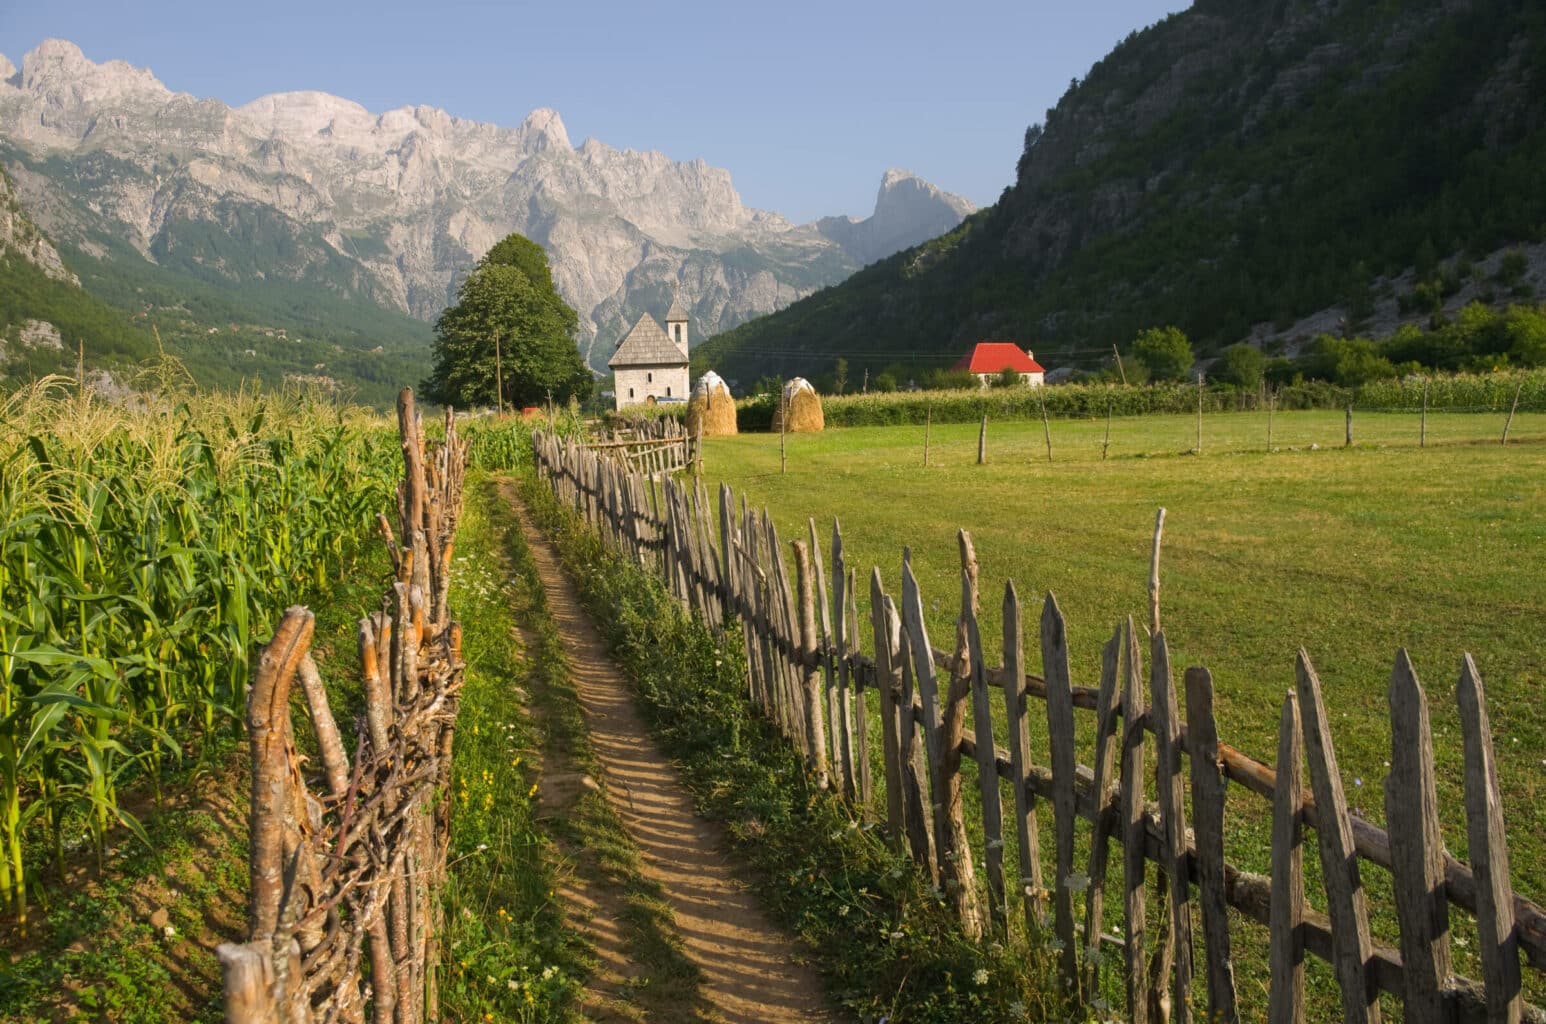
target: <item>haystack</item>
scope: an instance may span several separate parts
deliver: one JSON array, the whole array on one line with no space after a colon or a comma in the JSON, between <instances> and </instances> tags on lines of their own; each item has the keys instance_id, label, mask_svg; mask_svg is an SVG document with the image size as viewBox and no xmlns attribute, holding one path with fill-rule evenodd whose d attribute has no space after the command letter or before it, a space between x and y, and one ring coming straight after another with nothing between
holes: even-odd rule
<instances>
[{"instance_id":1,"label":"haystack","mask_svg":"<svg viewBox=\"0 0 1546 1024\"><path fill-rule=\"evenodd\" d=\"M713 437L734 435L738 433L735 402L725 381L712 371L707 371L696 382L686 413L686 425L689 435Z\"/></svg>"},{"instance_id":2,"label":"haystack","mask_svg":"<svg viewBox=\"0 0 1546 1024\"><path fill-rule=\"evenodd\" d=\"M786 410L788 415L787 432L820 432L824 430L824 416L819 396L809 382L802 378L794 377L785 384L780 403L774 409L771 430L776 433L784 432L783 417Z\"/></svg>"}]
</instances>

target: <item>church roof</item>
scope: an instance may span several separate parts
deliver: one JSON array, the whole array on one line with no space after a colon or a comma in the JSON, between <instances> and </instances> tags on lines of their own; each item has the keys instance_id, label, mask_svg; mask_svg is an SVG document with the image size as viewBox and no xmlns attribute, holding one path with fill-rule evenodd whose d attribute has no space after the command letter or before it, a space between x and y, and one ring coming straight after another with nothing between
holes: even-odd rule
<instances>
[{"instance_id":1,"label":"church roof","mask_svg":"<svg viewBox=\"0 0 1546 1024\"><path fill-rule=\"evenodd\" d=\"M681 301L679 295L674 295L673 300L664 318L666 323L682 321L687 321L689 317L685 307Z\"/></svg>"},{"instance_id":2,"label":"church roof","mask_svg":"<svg viewBox=\"0 0 1546 1024\"><path fill-rule=\"evenodd\" d=\"M649 313L645 313L620 343L608 363L608 367L635 366L687 365L688 359Z\"/></svg>"}]
</instances>

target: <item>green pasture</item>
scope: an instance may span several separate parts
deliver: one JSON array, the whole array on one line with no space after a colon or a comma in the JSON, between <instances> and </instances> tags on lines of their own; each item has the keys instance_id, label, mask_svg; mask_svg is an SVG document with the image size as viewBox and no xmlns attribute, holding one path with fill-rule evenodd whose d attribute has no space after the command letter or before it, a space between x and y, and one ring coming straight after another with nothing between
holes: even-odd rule
<instances>
[{"instance_id":1,"label":"green pasture","mask_svg":"<svg viewBox=\"0 0 1546 1024\"><path fill-rule=\"evenodd\" d=\"M989 423L986 465L977 466L978 424L935 425L929 432L929 467L923 467L923 426L836 429L786 438L787 472L781 474L777 434L705 440L704 473L771 511L785 544L806 534L812 516L826 550L834 515L841 519L849 565L858 568L862 644L868 652L868 575L878 565L888 593L899 596L902 547L910 545L935 646L951 647L960 593L956 530L970 530L980 562L984 644L996 664L1004 581L1014 579L1024 604L1028 663L1039 672L1038 628L1045 593L1054 592L1066 617L1076 685L1097 685L1100 646L1125 614L1146 625L1148 565L1156 508L1167 508L1161 575L1162 616L1178 686L1184 667L1202 664L1214 674L1222 739L1266 761L1274 761L1280 701L1293 684L1295 651L1303 645L1320 673L1350 804L1366 819L1383 824L1383 784L1390 756L1386 688L1397 647L1407 647L1429 694L1445 835L1452 853L1465 857L1459 728L1453 695L1462 653L1472 652L1487 684L1516 888L1534 899L1546 899L1546 719L1540 704L1546 673L1546 414L1518 414L1507 447L1499 445L1503 415L1430 413L1426 448L1418 448L1418 415L1354 413L1354 446L1344 449L1345 421L1341 412L1293 412L1274 415L1269 453L1265 412L1205 416L1202 451L1193 455L1198 425L1191 416L1118 418L1103 461L1106 420L1053 420L1050 463L1041 421ZM1225 854L1247 870L1266 871L1270 831L1265 801L1232 786ZM1241 1001L1265 1009L1264 974L1241 952ZM1375 908L1388 907L1388 877L1366 870ZM1457 967L1473 971L1461 916L1457 915ZM1081 712L1081 760L1089 763L1091 724ZM1375 931L1393 939L1392 914L1377 912ZM1047 764L1044 727L1032 739L1038 763ZM1318 881L1313 842L1306 848L1307 876ZM1107 929L1120 928L1120 914L1108 900Z\"/></svg>"}]
</instances>

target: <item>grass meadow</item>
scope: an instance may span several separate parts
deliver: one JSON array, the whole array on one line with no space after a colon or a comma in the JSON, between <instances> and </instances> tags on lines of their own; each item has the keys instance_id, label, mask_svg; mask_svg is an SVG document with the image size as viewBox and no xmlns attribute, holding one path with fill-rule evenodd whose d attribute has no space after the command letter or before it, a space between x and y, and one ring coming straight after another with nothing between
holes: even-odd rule
<instances>
[{"instance_id":1,"label":"grass meadow","mask_svg":"<svg viewBox=\"0 0 1546 1024\"><path fill-rule=\"evenodd\" d=\"M1005 579L1014 579L1025 607L1027 662L1039 672L1038 620L1046 591L1054 592L1067 619L1075 684L1098 684L1100 646L1124 614L1146 623L1148 562L1156 508L1167 508L1161 575L1162 614L1178 686L1183 667L1200 664L1213 671L1222 739L1268 762L1274 761L1279 704L1293 684L1295 650L1306 648L1322 679L1349 801L1365 819L1384 825L1383 782L1390 757L1386 688L1397 647L1407 647L1430 697L1444 835L1453 853L1465 857L1459 726L1453 697L1462 653L1472 652L1487 684L1515 886L1536 901L1546 898L1546 722L1539 705L1546 674L1546 414L1519 414L1507 448L1499 445L1503 416L1430 413L1426 448L1419 448L1416 415L1355 413L1355 446L1345 449L1343 413L1277 413L1269 453L1265 413L1206 416L1201 454L1192 454L1198 424L1189 416L1120 418L1112 422L1108 459L1101 459L1106 421L1053 420L1050 464L1041 421L989 423L986 465L977 465L978 424L937 425L930 430L929 467L923 467L924 427L839 428L787 438L787 473L781 473L778 435L751 434L705 441L705 474L772 512L784 543L805 534L813 516L825 548L834 515L841 519L849 565L859 569L863 647L869 651L867 575L878 565L888 593L899 594L902 547L910 545L936 647L952 645L960 591L956 530L971 531L980 563L985 651L999 651L998 609ZM1245 869L1265 872L1271 827L1266 802L1232 786L1225 854ZM1242 1005L1265 1011L1265 930L1241 924L1236 941ZM1376 933L1394 939L1386 874L1368 867ZM1456 913L1457 967L1474 973L1474 937ZM1313 961L1312 984L1335 1014L1329 971ZM1048 763L1039 703L1031 714L1037 762ZM1081 760L1089 763L1093 723L1081 712ZM1306 853L1307 878L1319 885L1313 843ZM1050 813L1042 814L1043 850L1050 857Z\"/></svg>"}]
</instances>

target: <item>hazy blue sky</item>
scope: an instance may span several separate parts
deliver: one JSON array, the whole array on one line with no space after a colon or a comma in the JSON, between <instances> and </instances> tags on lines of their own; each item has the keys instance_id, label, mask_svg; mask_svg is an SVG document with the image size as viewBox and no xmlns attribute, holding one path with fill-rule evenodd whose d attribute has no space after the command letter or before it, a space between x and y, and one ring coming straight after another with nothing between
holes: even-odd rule
<instances>
[{"instance_id":1,"label":"hazy blue sky","mask_svg":"<svg viewBox=\"0 0 1546 1024\"><path fill-rule=\"evenodd\" d=\"M535 106L558 109L576 146L591 135L613 146L657 149L680 161L698 158L729 169L745 203L802 221L835 213L868 214L883 170L904 167L981 205L993 202L1012 178L1024 130L1121 37L1187 5L1183 0L1099 0L1081 3L968 1L882 4L800 0L761 5L693 0L621 3L548 2L333 2L185 0L0 0L0 51L16 62L46 36L70 38L94 61L118 58L150 69L171 88L237 105L271 92L316 88L351 99L376 112L408 104L430 104L459 116L514 126Z\"/></svg>"}]
</instances>

